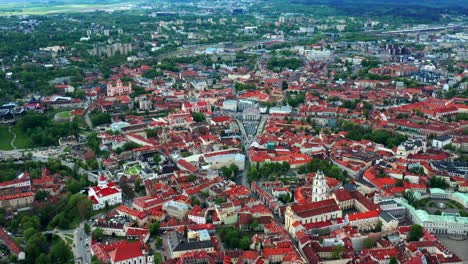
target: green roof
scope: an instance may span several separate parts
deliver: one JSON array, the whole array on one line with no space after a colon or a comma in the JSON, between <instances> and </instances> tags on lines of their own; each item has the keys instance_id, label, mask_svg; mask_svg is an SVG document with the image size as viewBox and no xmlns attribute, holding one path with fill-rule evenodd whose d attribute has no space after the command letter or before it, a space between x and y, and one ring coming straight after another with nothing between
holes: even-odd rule
<instances>
[{"instance_id":1,"label":"green roof","mask_svg":"<svg viewBox=\"0 0 468 264\"><path fill-rule=\"evenodd\" d=\"M429 215L426 211L422 210L415 210L415 213L418 218L422 222L432 222L431 215Z\"/></svg>"},{"instance_id":2,"label":"green roof","mask_svg":"<svg viewBox=\"0 0 468 264\"><path fill-rule=\"evenodd\" d=\"M400 199L399 203L403 205L408 211L409 209L410 214L416 216L420 221L421 222L440 222L453 223L468 224L468 217L464 217L453 215L455 214L439 215L432 215L423 210L417 209L410 205L408 203L405 199Z\"/></svg>"},{"instance_id":3,"label":"green roof","mask_svg":"<svg viewBox=\"0 0 468 264\"><path fill-rule=\"evenodd\" d=\"M464 202L462 203L464 204L462 204L465 208L468 203L468 194L466 193L464 193L456 192L452 194L452 197L455 197Z\"/></svg>"},{"instance_id":4,"label":"green roof","mask_svg":"<svg viewBox=\"0 0 468 264\"><path fill-rule=\"evenodd\" d=\"M446 193L443 189L437 188L430 188L430 193L433 194L438 194L445 195Z\"/></svg>"},{"instance_id":5,"label":"green roof","mask_svg":"<svg viewBox=\"0 0 468 264\"><path fill-rule=\"evenodd\" d=\"M422 195L421 194L419 191L414 191L413 194L415 199L420 200Z\"/></svg>"}]
</instances>

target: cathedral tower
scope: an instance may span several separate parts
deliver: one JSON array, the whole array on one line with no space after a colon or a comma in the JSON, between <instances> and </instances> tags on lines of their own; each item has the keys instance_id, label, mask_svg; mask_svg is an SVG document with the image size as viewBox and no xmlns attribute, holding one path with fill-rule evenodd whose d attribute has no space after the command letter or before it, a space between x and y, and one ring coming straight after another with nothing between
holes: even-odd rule
<instances>
[{"instance_id":1,"label":"cathedral tower","mask_svg":"<svg viewBox=\"0 0 468 264\"><path fill-rule=\"evenodd\" d=\"M313 180L312 187L312 202L316 202L324 200L328 198L328 195L326 181L325 177L322 171L317 171L316 175Z\"/></svg>"}]
</instances>

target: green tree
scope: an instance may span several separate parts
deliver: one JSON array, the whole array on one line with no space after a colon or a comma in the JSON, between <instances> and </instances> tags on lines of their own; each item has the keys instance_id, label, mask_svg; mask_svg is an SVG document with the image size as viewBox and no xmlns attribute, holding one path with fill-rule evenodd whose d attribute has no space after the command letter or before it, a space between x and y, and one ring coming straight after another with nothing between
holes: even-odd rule
<instances>
[{"instance_id":1,"label":"green tree","mask_svg":"<svg viewBox=\"0 0 468 264\"><path fill-rule=\"evenodd\" d=\"M71 180L67 185L67 190L73 194L77 193L81 190L81 186L79 182L75 180Z\"/></svg>"},{"instance_id":2,"label":"green tree","mask_svg":"<svg viewBox=\"0 0 468 264\"><path fill-rule=\"evenodd\" d=\"M187 181L189 182L193 182L197 179L196 175L192 174L191 174L187 177Z\"/></svg>"},{"instance_id":3,"label":"green tree","mask_svg":"<svg viewBox=\"0 0 468 264\"><path fill-rule=\"evenodd\" d=\"M201 122L205 121L206 119L204 114L199 112L193 112L192 115L193 120L198 123Z\"/></svg>"},{"instance_id":4,"label":"green tree","mask_svg":"<svg viewBox=\"0 0 468 264\"><path fill-rule=\"evenodd\" d=\"M390 260L389 264L398 264L398 260L397 259L395 256L392 256L390 259Z\"/></svg>"},{"instance_id":5,"label":"green tree","mask_svg":"<svg viewBox=\"0 0 468 264\"><path fill-rule=\"evenodd\" d=\"M248 173L247 172L249 182L252 182L257 180L259 176L258 173L257 168L253 166L249 168Z\"/></svg>"},{"instance_id":6,"label":"green tree","mask_svg":"<svg viewBox=\"0 0 468 264\"><path fill-rule=\"evenodd\" d=\"M406 190L403 194L403 198L405 198L408 202L411 205L415 206L417 202L417 200L415 196L413 191L409 190Z\"/></svg>"},{"instance_id":7,"label":"green tree","mask_svg":"<svg viewBox=\"0 0 468 264\"><path fill-rule=\"evenodd\" d=\"M50 257L51 263L73 263L73 254L70 249L64 242L61 238L56 238L56 241L52 246L50 250Z\"/></svg>"},{"instance_id":8,"label":"green tree","mask_svg":"<svg viewBox=\"0 0 468 264\"><path fill-rule=\"evenodd\" d=\"M44 190L40 190L36 192L35 196L35 200L43 201L44 200L48 197L49 193L48 191Z\"/></svg>"},{"instance_id":9,"label":"green tree","mask_svg":"<svg viewBox=\"0 0 468 264\"><path fill-rule=\"evenodd\" d=\"M337 259L341 259L344 252L344 247L341 245L335 245L332 254L333 258Z\"/></svg>"},{"instance_id":10,"label":"green tree","mask_svg":"<svg viewBox=\"0 0 468 264\"><path fill-rule=\"evenodd\" d=\"M156 236L155 243L156 248L161 248L163 246L163 242L162 238L158 236L157 238Z\"/></svg>"},{"instance_id":11,"label":"green tree","mask_svg":"<svg viewBox=\"0 0 468 264\"><path fill-rule=\"evenodd\" d=\"M235 82L234 86L236 90L236 91L251 90L256 90L257 88L258 87L254 84L246 84L238 82Z\"/></svg>"},{"instance_id":12,"label":"green tree","mask_svg":"<svg viewBox=\"0 0 468 264\"><path fill-rule=\"evenodd\" d=\"M142 182L141 178L138 178L135 182L135 188L134 188L136 193L140 193L145 192L145 186Z\"/></svg>"},{"instance_id":13,"label":"green tree","mask_svg":"<svg viewBox=\"0 0 468 264\"><path fill-rule=\"evenodd\" d=\"M444 179L440 177L435 177L434 175L429 181L429 186L432 188L438 188L445 189L449 187L449 185Z\"/></svg>"},{"instance_id":14,"label":"green tree","mask_svg":"<svg viewBox=\"0 0 468 264\"><path fill-rule=\"evenodd\" d=\"M153 161L157 164L159 164L161 161L161 156L160 155L156 153L156 154L153 155Z\"/></svg>"},{"instance_id":15,"label":"green tree","mask_svg":"<svg viewBox=\"0 0 468 264\"><path fill-rule=\"evenodd\" d=\"M192 196L191 199L192 206L193 204L194 206L197 205L199 206L201 204L198 198L194 196Z\"/></svg>"},{"instance_id":16,"label":"green tree","mask_svg":"<svg viewBox=\"0 0 468 264\"><path fill-rule=\"evenodd\" d=\"M377 223L376 227L375 228L375 232L381 232L382 230L382 226L383 224L381 220L380 219Z\"/></svg>"},{"instance_id":17,"label":"green tree","mask_svg":"<svg viewBox=\"0 0 468 264\"><path fill-rule=\"evenodd\" d=\"M403 187L404 185L404 183L403 179L397 179L395 186L398 187Z\"/></svg>"},{"instance_id":18,"label":"green tree","mask_svg":"<svg viewBox=\"0 0 468 264\"><path fill-rule=\"evenodd\" d=\"M366 238L363 242L363 246L368 249L373 248L375 244L375 241L374 240L370 238Z\"/></svg>"},{"instance_id":19,"label":"green tree","mask_svg":"<svg viewBox=\"0 0 468 264\"><path fill-rule=\"evenodd\" d=\"M49 257L44 253L42 253L35 261L36 264L47 264L51 263L51 261ZM33 263L35 262L30 262Z\"/></svg>"},{"instance_id":20,"label":"green tree","mask_svg":"<svg viewBox=\"0 0 468 264\"><path fill-rule=\"evenodd\" d=\"M111 123L111 117L109 113L99 112L92 112L90 115L91 123L92 121L93 126L97 126Z\"/></svg>"},{"instance_id":21,"label":"green tree","mask_svg":"<svg viewBox=\"0 0 468 264\"><path fill-rule=\"evenodd\" d=\"M153 236L157 236L159 234L160 228L160 223L157 221L150 223L149 226L149 230L151 235Z\"/></svg>"},{"instance_id":22,"label":"green tree","mask_svg":"<svg viewBox=\"0 0 468 264\"><path fill-rule=\"evenodd\" d=\"M232 179L233 173L232 169L229 167L224 166L220 168L221 172L222 172L223 176L229 179Z\"/></svg>"},{"instance_id":23,"label":"green tree","mask_svg":"<svg viewBox=\"0 0 468 264\"><path fill-rule=\"evenodd\" d=\"M423 230L422 226L418 225L419 224L415 224L411 226L411 229L408 236L408 240L411 241L419 241L423 234Z\"/></svg>"},{"instance_id":24,"label":"green tree","mask_svg":"<svg viewBox=\"0 0 468 264\"><path fill-rule=\"evenodd\" d=\"M84 230L86 234L89 234L91 230L90 225L87 223L85 223L84 226Z\"/></svg>"},{"instance_id":25,"label":"green tree","mask_svg":"<svg viewBox=\"0 0 468 264\"><path fill-rule=\"evenodd\" d=\"M250 238L247 236L243 236L241 240L239 242L239 247L244 250L248 250L250 247Z\"/></svg>"},{"instance_id":26,"label":"green tree","mask_svg":"<svg viewBox=\"0 0 468 264\"><path fill-rule=\"evenodd\" d=\"M101 228L96 228L92 233L93 238L95 238L97 240L103 239L102 238L104 234L103 233L103 229Z\"/></svg>"},{"instance_id":27,"label":"green tree","mask_svg":"<svg viewBox=\"0 0 468 264\"><path fill-rule=\"evenodd\" d=\"M92 256L91 260L91 264L100 264L100 262L96 256L94 256L96 255Z\"/></svg>"},{"instance_id":28,"label":"green tree","mask_svg":"<svg viewBox=\"0 0 468 264\"><path fill-rule=\"evenodd\" d=\"M287 90L288 88L288 82L284 80L282 82L282 90Z\"/></svg>"},{"instance_id":29,"label":"green tree","mask_svg":"<svg viewBox=\"0 0 468 264\"><path fill-rule=\"evenodd\" d=\"M229 167L232 171L233 172L233 176L236 176L239 172L240 171L239 167L235 164L231 164Z\"/></svg>"},{"instance_id":30,"label":"green tree","mask_svg":"<svg viewBox=\"0 0 468 264\"><path fill-rule=\"evenodd\" d=\"M281 70L285 68L295 70L300 67L302 66L302 62L300 59L294 58L285 58L273 57L268 61L267 66L267 68L276 72L280 72Z\"/></svg>"},{"instance_id":31,"label":"green tree","mask_svg":"<svg viewBox=\"0 0 468 264\"><path fill-rule=\"evenodd\" d=\"M258 230L259 226L259 225L258 221L254 220L250 225L250 229L256 231L254 230Z\"/></svg>"},{"instance_id":32,"label":"green tree","mask_svg":"<svg viewBox=\"0 0 468 264\"><path fill-rule=\"evenodd\" d=\"M215 200L215 204L220 204L225 202L225 198L221 197L216 197Z\"/></svg>"},{"instance_id":33,"label":"green tree","mask_svg":"<svg viewBox=\"0 0 468 264\"><path fill-rule=\"evenodd\" d=\"M163 262L163 258L161 254L158 252L157 251L154 255L154 264L161 264Z\"/></svg>"},{"instance_id":34,"label":"green tree","mask_svg":"<svg viewBox=\"0 0 468 264\"><path fill-rule=\"evenodd\" d=\"M286 204L292 201L292 197L291 196L288 192L287 194L284 194L280 195L278 199L284 203Z\"/></svg>"}]
</instances>

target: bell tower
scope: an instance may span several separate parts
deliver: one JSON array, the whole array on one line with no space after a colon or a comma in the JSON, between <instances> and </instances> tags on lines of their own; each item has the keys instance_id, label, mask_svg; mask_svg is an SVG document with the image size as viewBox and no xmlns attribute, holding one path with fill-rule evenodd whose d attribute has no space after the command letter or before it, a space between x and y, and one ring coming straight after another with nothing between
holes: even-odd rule
<instances>
[{"instance_id":1,"label":"bell tower","mask_svg":"<svg viewBox=\"0 0 468 264\"><path fill-rule=\"evenodd\" d=\"M313 180L312 187L312 202L316 202L324 200L328 197L326 181L325 177L322 171L317 171L316 175Z\"/></svg>"}]
</instances>

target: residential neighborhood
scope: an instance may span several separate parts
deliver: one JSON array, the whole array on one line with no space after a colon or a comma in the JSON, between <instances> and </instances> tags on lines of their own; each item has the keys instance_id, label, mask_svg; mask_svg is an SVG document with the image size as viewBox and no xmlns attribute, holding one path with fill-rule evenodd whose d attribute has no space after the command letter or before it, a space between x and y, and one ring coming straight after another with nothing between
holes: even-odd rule
<instances>
[{"instance_id":1,"label":"residential neighborhood","mask_svg":"<svg viewBox=\"0 0 468 264\"><path fill-rule=\"evenodd\" d=\"M100 4L28 3L22 6L0 4L0 263L117 263L121 264L238 263L344 263L415 264L438 263L468 263L468 105L467 6L449 1L438 6L410 0L408 6L395 2L356 7L358 1L346 0L339 4L285 1L104 1Z\"/></svg>"}]
</instances>

